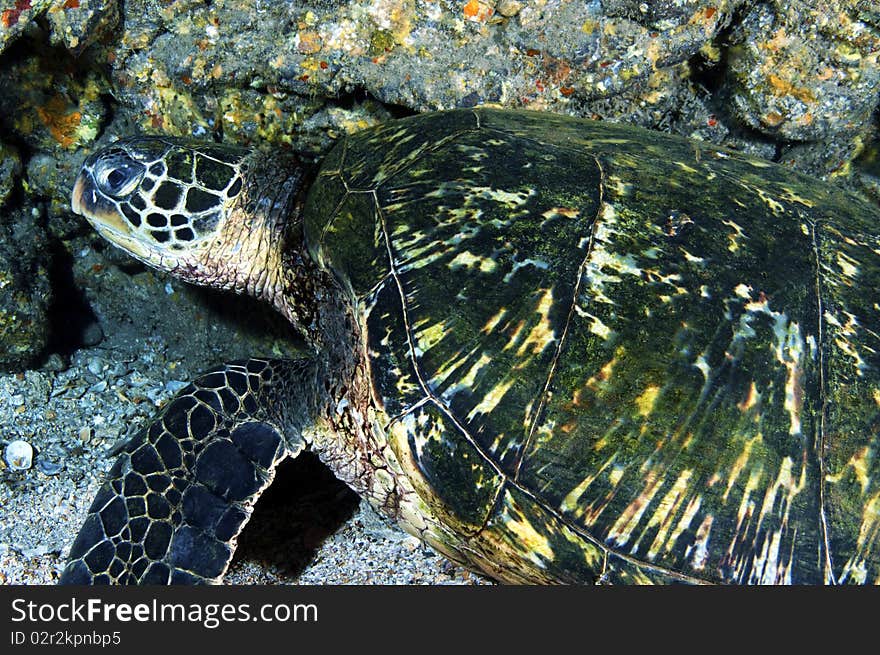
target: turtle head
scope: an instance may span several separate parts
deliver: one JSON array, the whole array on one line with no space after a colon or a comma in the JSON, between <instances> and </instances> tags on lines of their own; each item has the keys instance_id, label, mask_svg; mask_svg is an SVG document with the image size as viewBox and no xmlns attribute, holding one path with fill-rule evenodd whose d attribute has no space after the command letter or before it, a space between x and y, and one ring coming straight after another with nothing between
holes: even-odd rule
<instances>
[{"instance_id":1,"label":"turtle head","mask_svg":"<svg viewBox=\"0 0 880 655\"><path fill-rule=\"evenodd\" d=\"M270 298L281 272L280 253L291 213L291 204L300 194L303 173L296 167L272 166L267 155L243 148L164 137L136 137L119 141L86 158L72 192L72 211L84 216L103 237L148 265L169 272L189 282Z\"/></svg>"}]
</instances>

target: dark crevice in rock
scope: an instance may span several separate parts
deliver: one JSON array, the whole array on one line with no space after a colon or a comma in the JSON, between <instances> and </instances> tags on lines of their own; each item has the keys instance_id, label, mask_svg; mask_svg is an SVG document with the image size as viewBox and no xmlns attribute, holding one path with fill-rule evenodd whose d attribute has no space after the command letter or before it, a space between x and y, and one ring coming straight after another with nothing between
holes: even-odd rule
<instances>
[{"instance_id":1,"label":"dark crevice in rock","mask_svg":"<svg viewBox=\"0 0 880 655\"><path fill-rule=\"evenodd\" d=\"M77 350L83 347L96 345L100 341L101 333L98 319L88 302L84 293L76 284L74 276L72 255L59 240L51 240L50 247L52 261L49 270L50 280L54 295L49 311L50 334L46 354L56 353L67 359Z\"/></svg>"}]
</instances>

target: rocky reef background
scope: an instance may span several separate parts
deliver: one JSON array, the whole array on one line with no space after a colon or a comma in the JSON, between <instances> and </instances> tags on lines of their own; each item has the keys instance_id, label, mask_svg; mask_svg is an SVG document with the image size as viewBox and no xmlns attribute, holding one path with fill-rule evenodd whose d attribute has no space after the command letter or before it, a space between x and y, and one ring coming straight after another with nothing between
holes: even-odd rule
<instances>
[{"instance_id":1,"label":"rocky reef background","mask_svg":"<svg viewBox=\"0 0 880 655\"><path fill-rule=\"evenodd\" d=\"M189 377L216 361L249 354L287 352L297 347L274 318L246 303L183 286L112 251L69 208L69 192L81 161L94 149L133 132L162 133L322 153L341 135L408 113L489 103L617 121L680 134L745 151L858 191L880 203L880 146L877 109L880 98L880 5L874 0L393 0L0 0L0 370L0 411L3 415L0 449L19 439L34 445L37 456L25 469L0 460L0 581L51 580L102 472L109 466L105 448L130 429L138 427ZM415 545L390 537L397 556L412 560ZM424 580L465 578L441 568ZM324 496L335 500L345 491L324 485ZM364 559L361 550L343 557Z\"/></svg>"},{"instance_id":2,"label":"rocky reef background","mask_svg":"<svg viewBox=\"0 0 880 655\"><path fill-rule=\"evenodd\" d=\"M75 251L77 240L94 238L68 207L69 188L86 152L132 131L159 132L322 152L340 135L404 113L491 103L627 122L734 147L878 196L876 110L880 93L880 6L873 0L665 0L641 3L634 0L215 0L0 0L0 231L0 365L19 370L45 357L52 334L52 250Z\"/></svg>"}]
</instances>

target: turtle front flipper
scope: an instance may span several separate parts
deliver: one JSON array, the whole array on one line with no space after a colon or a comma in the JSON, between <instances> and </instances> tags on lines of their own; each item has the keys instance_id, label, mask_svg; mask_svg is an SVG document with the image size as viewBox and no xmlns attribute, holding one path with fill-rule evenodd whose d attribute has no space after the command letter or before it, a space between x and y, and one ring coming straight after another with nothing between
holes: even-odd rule
<instances>
[{"instance_id":1,"label":"turtle front flipper","mask_svg":"<svg viewBox=\"0 0 880 655\"><path fill-rule=\"evenodd\" d=\"M273 479L275 468L284 457L297 455L305 446L299 435L310 414L309 390L315 389L316 368L311 360L249 360L229 363L205 373L176 396L150 426L128 441L93 503L61 577L60 584L194 584L219 582L230 563L238 537L258 497Z\"/></svg>"}]
</instances>

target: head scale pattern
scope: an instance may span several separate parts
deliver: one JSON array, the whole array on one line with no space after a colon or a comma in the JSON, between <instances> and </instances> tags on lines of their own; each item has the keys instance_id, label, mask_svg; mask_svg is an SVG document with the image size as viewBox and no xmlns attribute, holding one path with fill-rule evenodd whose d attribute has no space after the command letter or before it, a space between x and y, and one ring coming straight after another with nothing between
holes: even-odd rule
<instances>
[{"instance_id":1,"label":"head scale pattern","mask_svg":"<svg viewBox=\"0 0 880 655\"><path fill-rule=\"evenodd\" d=\"M120 216L124 217L132 234L141 234L146 243L154 243L156 247L172 250L181 250L210 236L215 230L224 210L240 193L243 187L241 163L248 150L239 148L153 137L137 137L121 141L89 158L84 165L84 170L91 173L103 204L113 205Z\"/></svg>"}]
</instances>

